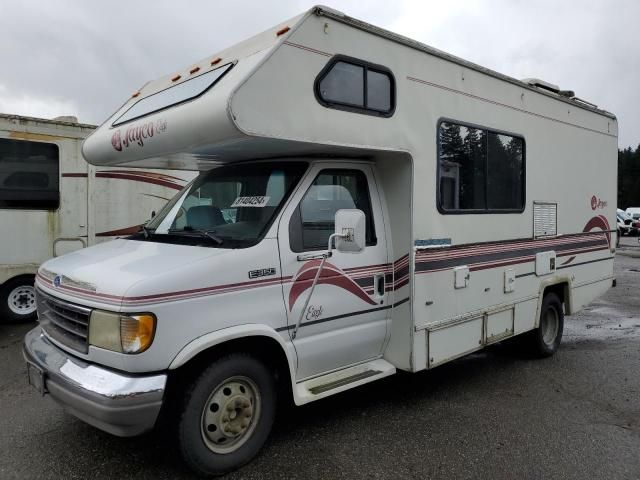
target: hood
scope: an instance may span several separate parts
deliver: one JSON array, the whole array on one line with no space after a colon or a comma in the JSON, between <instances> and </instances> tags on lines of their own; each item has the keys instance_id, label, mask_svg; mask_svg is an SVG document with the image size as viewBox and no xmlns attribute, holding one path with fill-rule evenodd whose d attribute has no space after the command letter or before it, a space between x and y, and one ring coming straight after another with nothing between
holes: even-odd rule
<instances>
[{"instance_id":1,"label":"hood","mask_svg":"<svg viewBox=\"0 0 640 480\"><path fill-rule=\"evenodd\" d=\"M200 263L213 257L230 254L234 250L229 250L119 239L73 252L50 260L42 265L38 273L38 281L40 285L59 294L96 300L100 303L118 303L133 286L145 280L171 275L177 269L183 270L193 263Z\"/></svg>"}]
</instances>

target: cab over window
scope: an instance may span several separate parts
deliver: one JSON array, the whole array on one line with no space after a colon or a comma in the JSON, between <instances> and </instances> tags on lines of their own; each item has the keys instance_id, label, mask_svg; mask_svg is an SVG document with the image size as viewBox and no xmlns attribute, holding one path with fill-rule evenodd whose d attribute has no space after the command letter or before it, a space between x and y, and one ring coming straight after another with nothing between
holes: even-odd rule
<instances>
[{"instance_id":1,"label":"cab over window","mask_svg":"<svg viewBox=\"0 0 640 480\"><path fill-rule=\"evenodd\" d=\"M354 112L386 117L391 116L395 108L395 83L390 70L385 67L344 56L336 56L321 72L316 81L316 95L321 104L327 107Z\"/></svg>"},{"instance_id":2,"label":"cab over window","mask_svg":"<svg viewBox=\"0 0 640 480\"><path fill-rule=\"evenodd\" d=\"M481 128L443 121L439 127L438 176L438 207L442 213L497 213L522 212L525 204L525 148L524 139L520 137L496 132Z\"/></svg>"},{"instance_id":3,"label":"cab over window","mask_svg":"<svg viewBox=\"0 0 640 480\"><path fill-rule=\"evenodd\" d=\"M56 210L59 206L59 148L54 144L4 139L0 139L0 209L15 209Z\"/></svg>"},{"instance_id":4,"label":"cab over window","mask_svg":"<svg viewBox=\"0 0 640 480\"><path fill-rule=\"evenodd\" d=\"M313 250L327 250L329 236L335 231L334 217L337 211L341 209L351 209L356 208L364 211L366 218L366 235L367 245L375 245L377 241L373 221L369 191L366 177L363 172L354 170L324 170L317 176L294 213L289 226L290 234L290 244L292 251L297 252Z\"/></svg>"}]
</instances>

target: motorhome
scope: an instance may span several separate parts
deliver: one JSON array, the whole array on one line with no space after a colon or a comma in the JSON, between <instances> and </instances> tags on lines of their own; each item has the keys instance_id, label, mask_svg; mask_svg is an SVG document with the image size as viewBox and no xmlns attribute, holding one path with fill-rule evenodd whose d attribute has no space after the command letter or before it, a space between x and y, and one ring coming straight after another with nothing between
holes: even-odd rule
<instances>
[{"instance_id":1,"label":"motorhome","mask_svg":"<svg viewBox=\"0 0 640 480\"><path fill-rule=\"evenodd\" d=\"M14 115L0 114L0 221L4 227L0 231L0 322L35 319L36 305L34 278L40 264L48 259L122 235L133 233L178 190L195 176L192 172L157 172L141 169L97 168L85 162L81 154L81 143L94 130L96 126L78 123L76 117L61 117L49 120Z\"/></svg>"},{"instance_id":2,"label":"motorhome","mask_svg":"<svg viewBox=\"0 0 640 480\"><path fill-rule=\"evenodd\" d=\"M146 84L85 141L82 151L88 162L98 167L200 169L198 179L168 202L142 232L50 260L39 269L36 281L40 324L26 335L24 349L31 383L87 423L122 437L151 430L161 417L175 423L182 457L199 474L219 474L238 467L255 456L270 432L277 401L290 398L299 406L403 371L418 372L434 368L495 343L516 340L539 356L551 356L560 346L565 314L572 315L612 286L614 278L617 123L615 116L567 91L540 80L519 81L322 6L315 8L245 41Z\"/></svg>"}]
</instances>

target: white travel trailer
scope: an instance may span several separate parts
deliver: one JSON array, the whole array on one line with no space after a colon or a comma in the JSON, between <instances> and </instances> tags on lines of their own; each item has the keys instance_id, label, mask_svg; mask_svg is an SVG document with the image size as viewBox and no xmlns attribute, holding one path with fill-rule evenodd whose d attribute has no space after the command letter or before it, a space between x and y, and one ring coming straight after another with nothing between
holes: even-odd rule
<instances>
[{"instance_id":1,"label":"white travel trailer","mask_svg":"<svg viewBox=\"0 0 640 480\"><path fill-rule=\"evenodd\" d=\"M615 237L617 122L613 115L541 81L518 81L323 7L317 7L270 30L143 87L84 142L83 153L91 164L116 168L142 167L203 170L195 182L172 199L142 233L54 259L41 266L37 278L40 324L24 338L31 382L86 422L117 435L136 435L153 427L161 412L176 423L182 455L192 468L207 475L225 472L251 460L269 434L278 393L301 405L393 374L398 370L414 372L432 368L499 341L518 336L535 354L552 355L561 343L564 314L572 314L612 286Z\"/></svg>"},{"instance_id":2,"label":"white travel trailer","mask_svg":"<svg viewBox=\"0 0 640 480\"><path fill-rule=\"evenodd\" d=\"M190 172L154 172L138 169L97 168L86 163L81 154L81 143L96 127L78 123L74 117L62 117L52 120L0 114L0 221L4 227L0 231L0 321L34 319L36 312L34 278L40 264L46 260L121 235L130 234L138 230L153 210L159 210L170 197L195 175Z\"/></svg>"}]
</instances>

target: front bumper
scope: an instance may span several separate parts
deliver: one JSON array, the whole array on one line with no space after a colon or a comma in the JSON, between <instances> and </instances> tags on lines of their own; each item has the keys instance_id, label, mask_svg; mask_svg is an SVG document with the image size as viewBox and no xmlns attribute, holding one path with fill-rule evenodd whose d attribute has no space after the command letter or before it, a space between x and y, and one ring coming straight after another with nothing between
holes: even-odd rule
<instances>
[{"instance_id":1,"label":"front bumper","mask_svg":"<svg viewBox=\"0 0 640 480\"><path fill-rule=\"evenodd\" d=\"M25 335L23 354L26 361L42 373L42 381L43 393L48 393L69 412L87 423L107 432L119 436L132 436L140 434L153 428L161 408L167 379L167 374L157 374L146 376L135 376L122 373L80 360L68 354L51 343L43 334L40 327L36 327Z\"/></svg>"}]
</instances>

